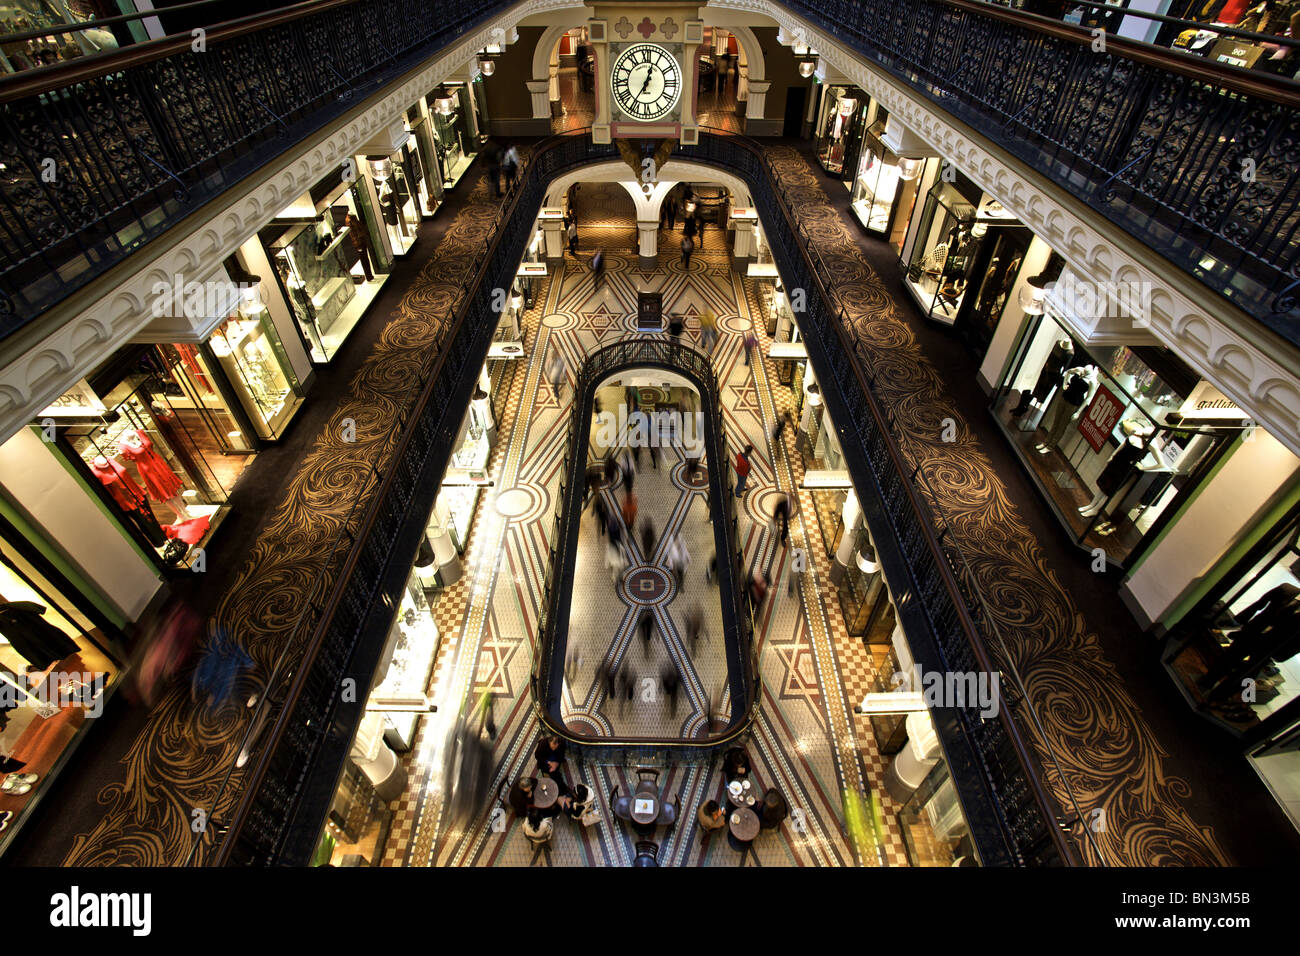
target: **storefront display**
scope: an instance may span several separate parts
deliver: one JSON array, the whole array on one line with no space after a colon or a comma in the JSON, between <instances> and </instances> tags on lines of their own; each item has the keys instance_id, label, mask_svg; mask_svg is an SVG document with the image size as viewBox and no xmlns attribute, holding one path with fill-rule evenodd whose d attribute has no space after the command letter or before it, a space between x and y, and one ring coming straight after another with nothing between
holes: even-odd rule
<instances>
[{"instance_id":1,"label":"storefront display","mask_svg":"<svg viewBox=\"0 0 1300 956\"><path fill-rule=\"evenodd\" d=\"M405 255L414 244L417 237L420 215L417 204L418 196L418 160L410 162L414 153L404 147L391 156L368 156L367 160L378 198L380 218L384 224L394 255Z\"/></svg>"},{"instance_id":2,"label":"storefront display","mask_svg":"<svg viewBox=\"0 0 1300 956\"><path fill-rule=\"evenodd\" d=\"M976 204L967 198L951 183L941 179L926 196L905 284L926 316L946 324L953 324L962 305L969 280L968 274L978 242L976 231Z\"/></svg>"},{"instance_id":3,"label":"storefront display","mask_svg":"<svg viewBox=\"0 0 1300 956\"><path fill-rule=\"evenodd\" d=\"M439 633L418 574L413 571L408 581L390 637L391 655L386 665L381 664L382 681L371 691L369 706L385 714L385 739L391 748L400 753L409 750L414 741L420 714L416 712L396 709L385 711L385 707L401 708L418 705L424 700L439 641Z\"/></svg>"},{"instance_id":4,"label":"storefront display","mask_svg":"<svg viewBox=\"0 0 1300 956\"><path fill-rule=\"evenodd\" d=\"M208 459L204 444L211 450L215 444L190 430L176 409L169 404L152 350L124 350L85 386L88 392L112 384L98 403L102 411L64 405L47 407L41 418L54 424L55 444L79 470L90 488L101 488L106 505L132 537L164 567L186 566L193 547L204 543L223 518L227 494Z\"/></svg>"},{"instance_id":5,"label":"storefront display","mask_svg":"<svg viewBox=\"0 0 1300 956\"><path fill-rule=\"evenodd\" d=\"M377 233L377 221L364 188L357 184L344 184L335 179L336 185L324 182L281 212L259 234L300 327L313 361L326 362L332 359L386 279L390 266ZM312 197L324 192L320 200Z\"/></svg>"},{"instance_id":6,"label":"storefront display","mask_svg":"<svg viewBox=\"0 0 1300 956\"><path fill-rule=\"evenodd\" d=\"M886 127L886 119L878 119L864 135L860 158L852 187L852 210L867 231L882 237L889 238L897 220L906 221L916 197L916 184L923 166L923 160L905 159L890 150L881 139Z\"/></svg>"},{"instance_id":7,"label":"storefront display","mask_svg":"<svg viewBox=\"0 0 1300 956\"><path fill-rule=\"evenodd\" d=\"M1016 282L1033 236L1030 230L1016 223L1003 220L994 224L976 214L976 232L984 222L989 232L972 258L969 278L971 294L964 297L963 306L956 317L954 326L977 359L982 359L1006 307L1012 289Z\"/></svg>"},{"instance_id":8,"label":"storefront display","mask_svg":"<svg viewBox=\"0 0 1300 956\"><path fill-rule=\"evenodd\" d=\"M207 344L237 395L261 438L278 438L300 403L295 381L274 328L263 309L258 315L248 316L237 313L225 321L214 331Z\"/></svg>"},{"instance_id":9,"label":"storefront display","mask_svg":"<svg viewBox=\"0 0 1300 956\"><path fill-rule=\"evenodd\" d=\"M469 111L475 109L464 83L445 83L442 87L429 93L427 97L433 128L434 147L437 153L437 161L444 188L454 188L478 152L471 132Z\"/></svg>"},{"instance_id":10,"label":"storefront display","mask_svg":"<svg viewBox=\"0 0 1300 956\"><path fill-rule=\"evenodd\" d=\"M817 137L817 154L820 163L828 173L840 177L851 176L856 169L865 126L868 98L862 91L852 87L832 86L827 89L823 99Z\"/></svg>"},{"instance_id":11,"label":"storefront display","mask_svg":"<svg viewBox=\"0 0 1300 956\"><path fill-rule=\"evenodd\" d=\"M1195 488L1213 461L1242 428L1240 420L1188 419L1185 403L1198 378L1164 348L1111 346L1085 348L1068 331L1050 307L1045 315L1031 317L1005 378L993 399L998 421L1076 542L1088 549L1101 548L1110 562L1126 567L1157 530L1160 517Z\"/></svg>"},{"instance_id":12,"label":"storefront display","mask_svg":"<svg viewBox=\"0 0 1300 956\"><path fill-rule=\"evenodd\" d=\"M121 661L112 647L120 637L81 607L87 601L68 586L57 584L55 573L6 521L0 521L0 650L0 849L41 790L48 784L56 764L88 725L88 719L102 714L106 694L119 675Z\"/></svg>"},{"instance_id":13,"label":"storefront display","mask_svg":"<svg viewBox=\"0 0 1300 956\"><path fill-rule=\"evenodd\" d=\"M220 382L220 368L200 346L189 344L164 344L155 346L158 360L165 372L161 395L155 402L173 416L180 416L191 429L204 431L211 436L221 453L240 455L254 451L252 436L246 434L235 413L222 393Z\"/></svg>"},{"instance_id":14,"label":"storefront display","mask_svg":"<svg viewBox=\"0 0 1300 956\"><path fill-rule=\"evenodd\" d=\"M414 141L406 147L411 153L417 202L421 216L428 217L433 216L443 199L443 184L433 165L437 153L434 145L433 120L421 112L421 104L417 103L407 111L407 130Z\"/></svg>"}]
</instances>

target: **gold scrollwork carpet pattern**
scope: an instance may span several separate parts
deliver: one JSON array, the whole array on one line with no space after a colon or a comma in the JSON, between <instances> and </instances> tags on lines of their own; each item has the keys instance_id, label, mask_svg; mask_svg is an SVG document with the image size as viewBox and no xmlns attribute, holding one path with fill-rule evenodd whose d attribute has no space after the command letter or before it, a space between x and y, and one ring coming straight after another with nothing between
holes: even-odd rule
<instances>
[{"instance_id":1,"label":"gold scrollwork carpet pattern","mask_svg":"<svg viewBox=\"0 0 1300 956\"><path fill-rule=\"evenodd\" d=\"M897 423L894 436L910 466L920 466L939 500L932 503L969 559L1005 643L1003 666L1014 664L1043 725L1042 735L1021 720L1021 730L1041 754L1047 784L1064 808L1071 806L1061 776L1068 782L1097 848L1085 846L1085 859L1110 865L1225 865L1228 861L1210 829L1196 824L1183 803L1190 791L1186 781L1165 771L1165 752L1125 688L1124 682L1053 570L972 431L957 410L935 368L928 362L881 280L847 230L844 219L829 202L808 162L793 148L781 146L768 151L793 212L824 260L827 281L847 313L860 362L875 376L875 393ZM956 442L941 441L943 421L949 417L957 423Z\"/></svg>"},{"instance_id":2,"label":"gold scrollwork carpet pattern","mask_svg":"<svg viewBox=\"0 0 1300 956\"><path fill-rule=\"evenodd\" d=\"M484 243L500 213L501 201L493 197L487 178L480 175L458 213L349 384L327 426L284 487L284 493L215 614L216 623L232 632L253 659L255 676L264 680L283 649L301 655L306 634L295 634L295 625L313 593L326 594L317 579L337 573L338 562L326 562L332 545L349 519L356 524L365 507L351 511L358 497L370 498L372 465L387 462L396 440L399 416L417 395L413 386L438 355L465 283L482 259ZM183 864L198 833L202 834L197 862L204 862L214 846L213 831L227 823L241 791L238 772L221 786L239 751L250 714L239 700L210 715L191 705L187 686L173 686L151 713L147 725L124 758L122 778L99 791L104 816L91 831L79 834L63 864L73 866L121 865L160 866Z\"/></svg>"}]
</instances>

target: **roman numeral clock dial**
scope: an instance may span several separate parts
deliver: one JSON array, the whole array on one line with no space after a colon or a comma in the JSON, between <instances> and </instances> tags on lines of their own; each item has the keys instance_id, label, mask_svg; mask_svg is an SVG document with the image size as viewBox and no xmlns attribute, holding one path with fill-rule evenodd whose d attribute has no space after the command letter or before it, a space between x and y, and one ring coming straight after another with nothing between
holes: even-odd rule
<instances>
[{"instance_id":1,"label":"roman numeral clock dial","mask_svg":"<svg viewBox=\"0 0 1300 956\"><path fill-rule=\"evenodd\" d=\"M641 43L625 48L615 60L611 73L612 97L623 113L634 120L645 122L657 120L669 114L679 102L682 90L681 69L675 57L662 47L653 44Z\"/></svg>"}]
</instances>

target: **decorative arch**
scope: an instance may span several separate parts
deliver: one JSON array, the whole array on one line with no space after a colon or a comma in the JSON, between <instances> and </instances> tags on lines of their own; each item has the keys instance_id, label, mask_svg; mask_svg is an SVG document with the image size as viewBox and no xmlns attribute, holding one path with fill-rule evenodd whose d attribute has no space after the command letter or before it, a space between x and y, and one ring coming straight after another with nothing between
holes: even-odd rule
<instances>
[{"instance_id":1,"label":"decorative arch","mask_svg":"<svg viewBox=\"0 0 1300 956\"><path fill-rule=\"evenodd\" d=\"M713 166L681 159L672 158L659 169L657 184L649 199L635 186L630 190L637 205L638 217L657 221L662 197L678 181L717 181L731 190L739 205L752 206L748 186L738 177ZM594 182L613 182L628 183L633 181L629 167L620 160L611 160L580 168L557 177L548 188L545 205L556 206L573 183Z\"/></svg>"}]
</instances>

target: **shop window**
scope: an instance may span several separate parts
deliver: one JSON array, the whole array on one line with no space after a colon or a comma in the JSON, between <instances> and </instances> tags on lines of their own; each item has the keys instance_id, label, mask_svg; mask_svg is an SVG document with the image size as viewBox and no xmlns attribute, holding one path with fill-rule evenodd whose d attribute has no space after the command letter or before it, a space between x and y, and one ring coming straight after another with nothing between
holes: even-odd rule
<instances>
[{"instance_id":1,"label":"shop window","mask_svg":"<svg viewBox=\"0 0 1300 956\"><path fill-rule=\"evenodd\" d=\"M910 864L914 866L980 866L946 762L940 760L929 773L922 784L908 799L898 816Z\"/></svg>"},{"instance_id":2,"label":"shop window","mask_svg":"<svg viewBox=\"0 0 1300 956\"><path fill-rule=\"evenodd\" d=\"M297 408L298 400L278 336L266 313L264 309L255 315L247 316L237 313L216 328L207 345L238 396L245 411L262 437L271 438L280 436L285 424Z\"/></svg>"},{"instance_id":3,"label":"shop window","mask_svg":"<svg viewBox=\"0 0 1300 956\"><path fill-rule=\"evenodd\" d=\"M826 171L834 176L848 178L856 168L866 122L868 96L857 88L834 86L828 88L824 97L818 126L817 145L818 160Z\"/></svg>"},{"instance_id":4,"label":"shop window","mask_svg":"<svg viewBox=\"0 0 1300 956\"><path fill-rule=\"evenodd\" d=\"M976 205L963 196L953 184L941 181L927 194L905 283L926 316L948 325L954 324L965 297L970 278L969 273L981 236L976 236Z\"/></svg>"},{"instance_id":5,"label":"shop window","mask_svg":"<svg viewBox=\"0 0 1300 956\"><path fill-rule=\"evenodd\" d=\"M1125 567L1158 530L1160 518L1196 487L1213 459L1241 432L1241 423L1205 424L1183 418L1183 408L1195 374L1179 371L1169 353L1121 346L1086 347L1075 340L1052 310L1050 300L1047 313L1032 318L994 401L999 423L1074 540L1089 550L1100 549L1111 563ZM1168 381L1144 360L1143 355L1177 375L1178 381Z\"/></svg>"},{"instance_id":6,"label":"shop window","mask_svg":"<svg viewBox=\"0 0 1300 956\"><path fill-rule=\"evenodd\" d=\"M284 210L260 234L314 361L326 362L333 358L387 277L389 266L377 229L377 221L365 189L357 184L338 184L317 201L309 193Z\"/></svg>"},{"instance_id":7,"label":"shop window","mask_svg":"<svg viewBox=\"0 0 1300 956\"><path fill-rule=\"evenodd\" d=\"M101 715L108 687L117 680L121 664L113 649L116 639L81 609L70 588L58 586L26 553L27 548L7 540L13 529L6 527L6 539L0 539L0 823L0 848L15 830L15 825L50 779L56 763L92 718Z\"/></svg>"},{"instance_id":8,"label":"shop window","mask_svg":"<svg viewBox=\"0 0 1300 956\"><path fill-rule=\"evenodd\" d=\"M452 188L457 184L476 154L469 113L474 108L468 91L463 83L446 83L438 90L430 93L427 98L433 125L433 137L438 166L444 188Z\"/></svg>"},{"instance_id":9,"label":"shop window","mask_svg":"<svg viewBox=\"0 0 1300 956\"><path fill-rule=\"evenodd\" d=\"M405 255L416 242L420 217L417 204L418 194L413 165L409 163L407 150L402 148L390 156L370 156L367 160L377 193L380 217L388 236L392 249L396 255Z\"/></svg>"},{"instance_id":10,"label":"shop window","mask_svg":"<svg viewBox=\"0 0 1300 956\"><path fill-rule=\"evenodd\" d=\"M1292 521L1288 532L1273 535L1272 543L1256 549L1257 553L1229 577L1213 598L1203 601L1180 627L1175 652L1166 658L1172 670L1199 708L1239 733L1255 727L1300 696L1300 521Z\"/></svg>"}]
</instances>

